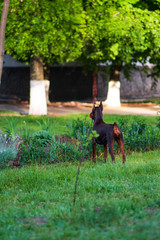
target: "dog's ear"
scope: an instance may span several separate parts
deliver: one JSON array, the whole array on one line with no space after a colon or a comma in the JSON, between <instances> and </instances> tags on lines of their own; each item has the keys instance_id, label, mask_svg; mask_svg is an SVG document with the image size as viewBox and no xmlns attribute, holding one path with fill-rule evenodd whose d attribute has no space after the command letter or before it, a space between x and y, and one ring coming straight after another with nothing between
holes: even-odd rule
<instances>
[{"instance_id":1,"label":"dog's ear","mask_svg":"<svg viewBox=\"0 0 160 240\"><path fill-rule=\"evenodd\" d=\"M101 100L99 107L101 108L101 111L103 111L103 105Z\"/></svg>"}]
</instances>

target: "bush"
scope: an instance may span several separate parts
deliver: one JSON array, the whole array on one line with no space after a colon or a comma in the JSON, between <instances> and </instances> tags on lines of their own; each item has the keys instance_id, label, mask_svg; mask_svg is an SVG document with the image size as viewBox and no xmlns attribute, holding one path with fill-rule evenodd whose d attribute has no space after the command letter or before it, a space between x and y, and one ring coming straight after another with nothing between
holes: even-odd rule
<instances>
[{"instance_id":1,"label":"bush","mask_svg":"<svg viewBox=\"0 0 160 240\"><path fill-rule=\"evenodd\" d=\"M34 132L31 138L31 142L30 144L37 147L44 147L48 145L52 140L52 135L48 132L44 130L41 130L39 131L35 133Z\"/></svg>"},{"instance_id":2,"label":"bush","mask_svg":"<svg viewBox=\"0 0 160 240\"><path fill-rule=\"evenodd\" d=\"M159 129L160 123L160 119L158 116L157 121L157 125L150 125L146 123L148 122L143 119L134 120L136 119L130 119L129 117L127 118L120 119L117 123L123 133L124 142L125 148L125 150L130 152L135 151L140 151L144 152L149 150L153 150L159 148L160 144L160 133ZM70 124L66 125L68 126L68 132L70 137L74 138L78 138L82 144L83 146L87 140L86 136L89 129L90 123L88 120L84 119L78 119L76 120L72 120ZM92 141L89 141L89 144L87 149L86 149L90 155L92 149L91 144ZM120 150L117 144L115 144L115 152L119 152ZM97 146L98 154L100 154L102 147L98 145Z\"/></svg>"},{"instance_id":3,"label":"bush","mask_svg":"<svg viewBox=\"0 0 160 240\"><path fill-rule=\"evenodd\" d=\"M79 145L74 145L69 142L61 143L60 141L56 141L54 137L54 139L53 143L50 147L50 160L52 163L55 162L66 161L70 161L79 160L81 156L81 150L79 149Z\"/></svg>"},{"instance_id":4,"label":"bush","mask_svg":"<svg viewBox=\"0 0 160 240\"><path fill-rule=\"evenodd\" d=\"M118 125L121 129L123 133L125 149L127 151L140 151L145 152L145 151L157 149L160 145L160 132L158 128L158 127L150 125L147 124L144 120L130 121L124 120L120 120L118 124ZM118 150L117 146L116 149Z\"/></svg>"},{"instance_id":5,"label":"bush","mask_svg":"<svg viewBox=\"0 0 160 240\"><path fill-rule=\"evenodd\" d=\"M48 162L49 158L49 147L52 142L52 138L51 134L44 130L41 130L37 132L32 134L29 142L21 145L20 158L21 156L21 163L32 163L30 162L36 163L34 162L41 163Z\"/></svg>"},{"instance_id":6,"label":"bush","mask_svg":"<svg viewBox=\"0 0 160 240\"><path fill-rule=\"evenodd\" d=\"M51 135L51 131L42 130L32 133L29 131L24 132L24 137L23 142L19 137L11 135L10 136L4 135L1 132L0 139L1 146L0 149L0 166L2 167L10 165L11 161L13 162L16 157L18 152L18 159L21 163L21 165L25 164L36 163L45 164L65 161L69 161L80 160L83 155L83 159L88 159L92 154L92 133L90 139L87 138L87 134L90 127L90 121L83 118L83 119L77 118L79 119L72 119L70 123L67 122L68 134L71 139L77 139L74 144L71 144L72 141L68 142L63 142L59 140L58 141ZM126 152L138 151L142 151L142 152L159 148L160 144L160 117L157 118L157 123L152 126L141 118L137 120L125 117L120 119L117 122L123 133L124 139L124 143ZM103 150L103 146L97 145L97 155L102 154ZM114 153L121 151L115 143Z\"/></svg>"},{"instance_id":7,"label":"bush","mask_svg":"<svg viewBox=\"0 0 160 240\"><path fill-rule=\"evenodd\" d=\"M47 163L52 163L64 161L72 161L80 159L81 155L81 151L78 145L73 145L69 142L67 142L63 143L58 140L55 139L55 137L51 137L50 134L47 133L43 131L41 131L34 134L33 135L29 144L22 144L21 147L20 158L21 156L21 165L28 163L40 163L42 164Z\"/></svg>"}]
</instances>

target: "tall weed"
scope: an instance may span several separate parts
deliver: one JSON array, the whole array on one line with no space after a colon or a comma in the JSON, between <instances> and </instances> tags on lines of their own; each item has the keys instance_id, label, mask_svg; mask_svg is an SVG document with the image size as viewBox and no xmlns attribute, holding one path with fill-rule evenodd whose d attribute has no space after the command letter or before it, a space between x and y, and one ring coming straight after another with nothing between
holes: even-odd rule
<instances>
[{"instance_id":1,"label":"tall weed","mask_svg":"<svg viewBox=\"0 0 160 240\"><path fill-rule=\"evenodd\" d=\"M17 134L17 126L18 122L16 118L10 117L12 118L6 118L8 117L5 118L7 125L7 127L5 127L5 131L8 136L12 135L14 138Z\"/></svg>"}]
</instances>

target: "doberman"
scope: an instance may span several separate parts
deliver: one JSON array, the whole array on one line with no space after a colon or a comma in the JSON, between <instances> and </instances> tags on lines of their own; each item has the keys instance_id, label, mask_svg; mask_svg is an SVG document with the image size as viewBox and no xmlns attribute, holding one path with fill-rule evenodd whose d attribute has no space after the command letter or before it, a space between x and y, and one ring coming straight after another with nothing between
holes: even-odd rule
<instances>
[{"instance_id":1,"label":"doberman","mask_svg":"<svg viewBox=\"0 0 160 240\"><path fill-rule=\"evenodd\" d=\"M92 113L91 111L90 116L94 121L93 130L94 130L100 135L97 137L93 137L93 161L96 162L96 143L100 144L104 146L104 160L106 163L107 153L107 145L108 143L109 151L113 162L114 161L115 163L115 156L114 158L113 147L116 140L120 148L122 155L123 163L125 163L126 159L124 150L123 137L122 133L120 129L117 125L116 123L112 124L107 124L103 121L103 117L102 113L103 109L102 101L98 107L93 106Z\"/></svg>"}]
</instances>

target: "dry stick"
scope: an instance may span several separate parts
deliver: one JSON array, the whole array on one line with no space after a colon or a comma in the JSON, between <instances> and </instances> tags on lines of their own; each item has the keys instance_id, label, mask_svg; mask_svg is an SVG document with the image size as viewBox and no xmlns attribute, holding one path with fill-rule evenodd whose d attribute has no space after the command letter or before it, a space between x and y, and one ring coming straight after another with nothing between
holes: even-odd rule
<instances>
[{"instance_id":1,"label":"dry stick","mask_svg":"<svg viewBox=\"0 0 160 240\"><path fill-rule=\"evenodd\" d=\"M80 169L82 162L84 159L84 153L79 162L78 170L77 171L77 175L75 183L74 192L73 206L74 208L76 200L77 192L77 186L79 177ZM87 134L87 138L88 138L90 131L92 127L93 119L92 119L90 127ZM86 150L87 146L86 146L83 152L83 154Z\"/></svg>"}]
</instances>

